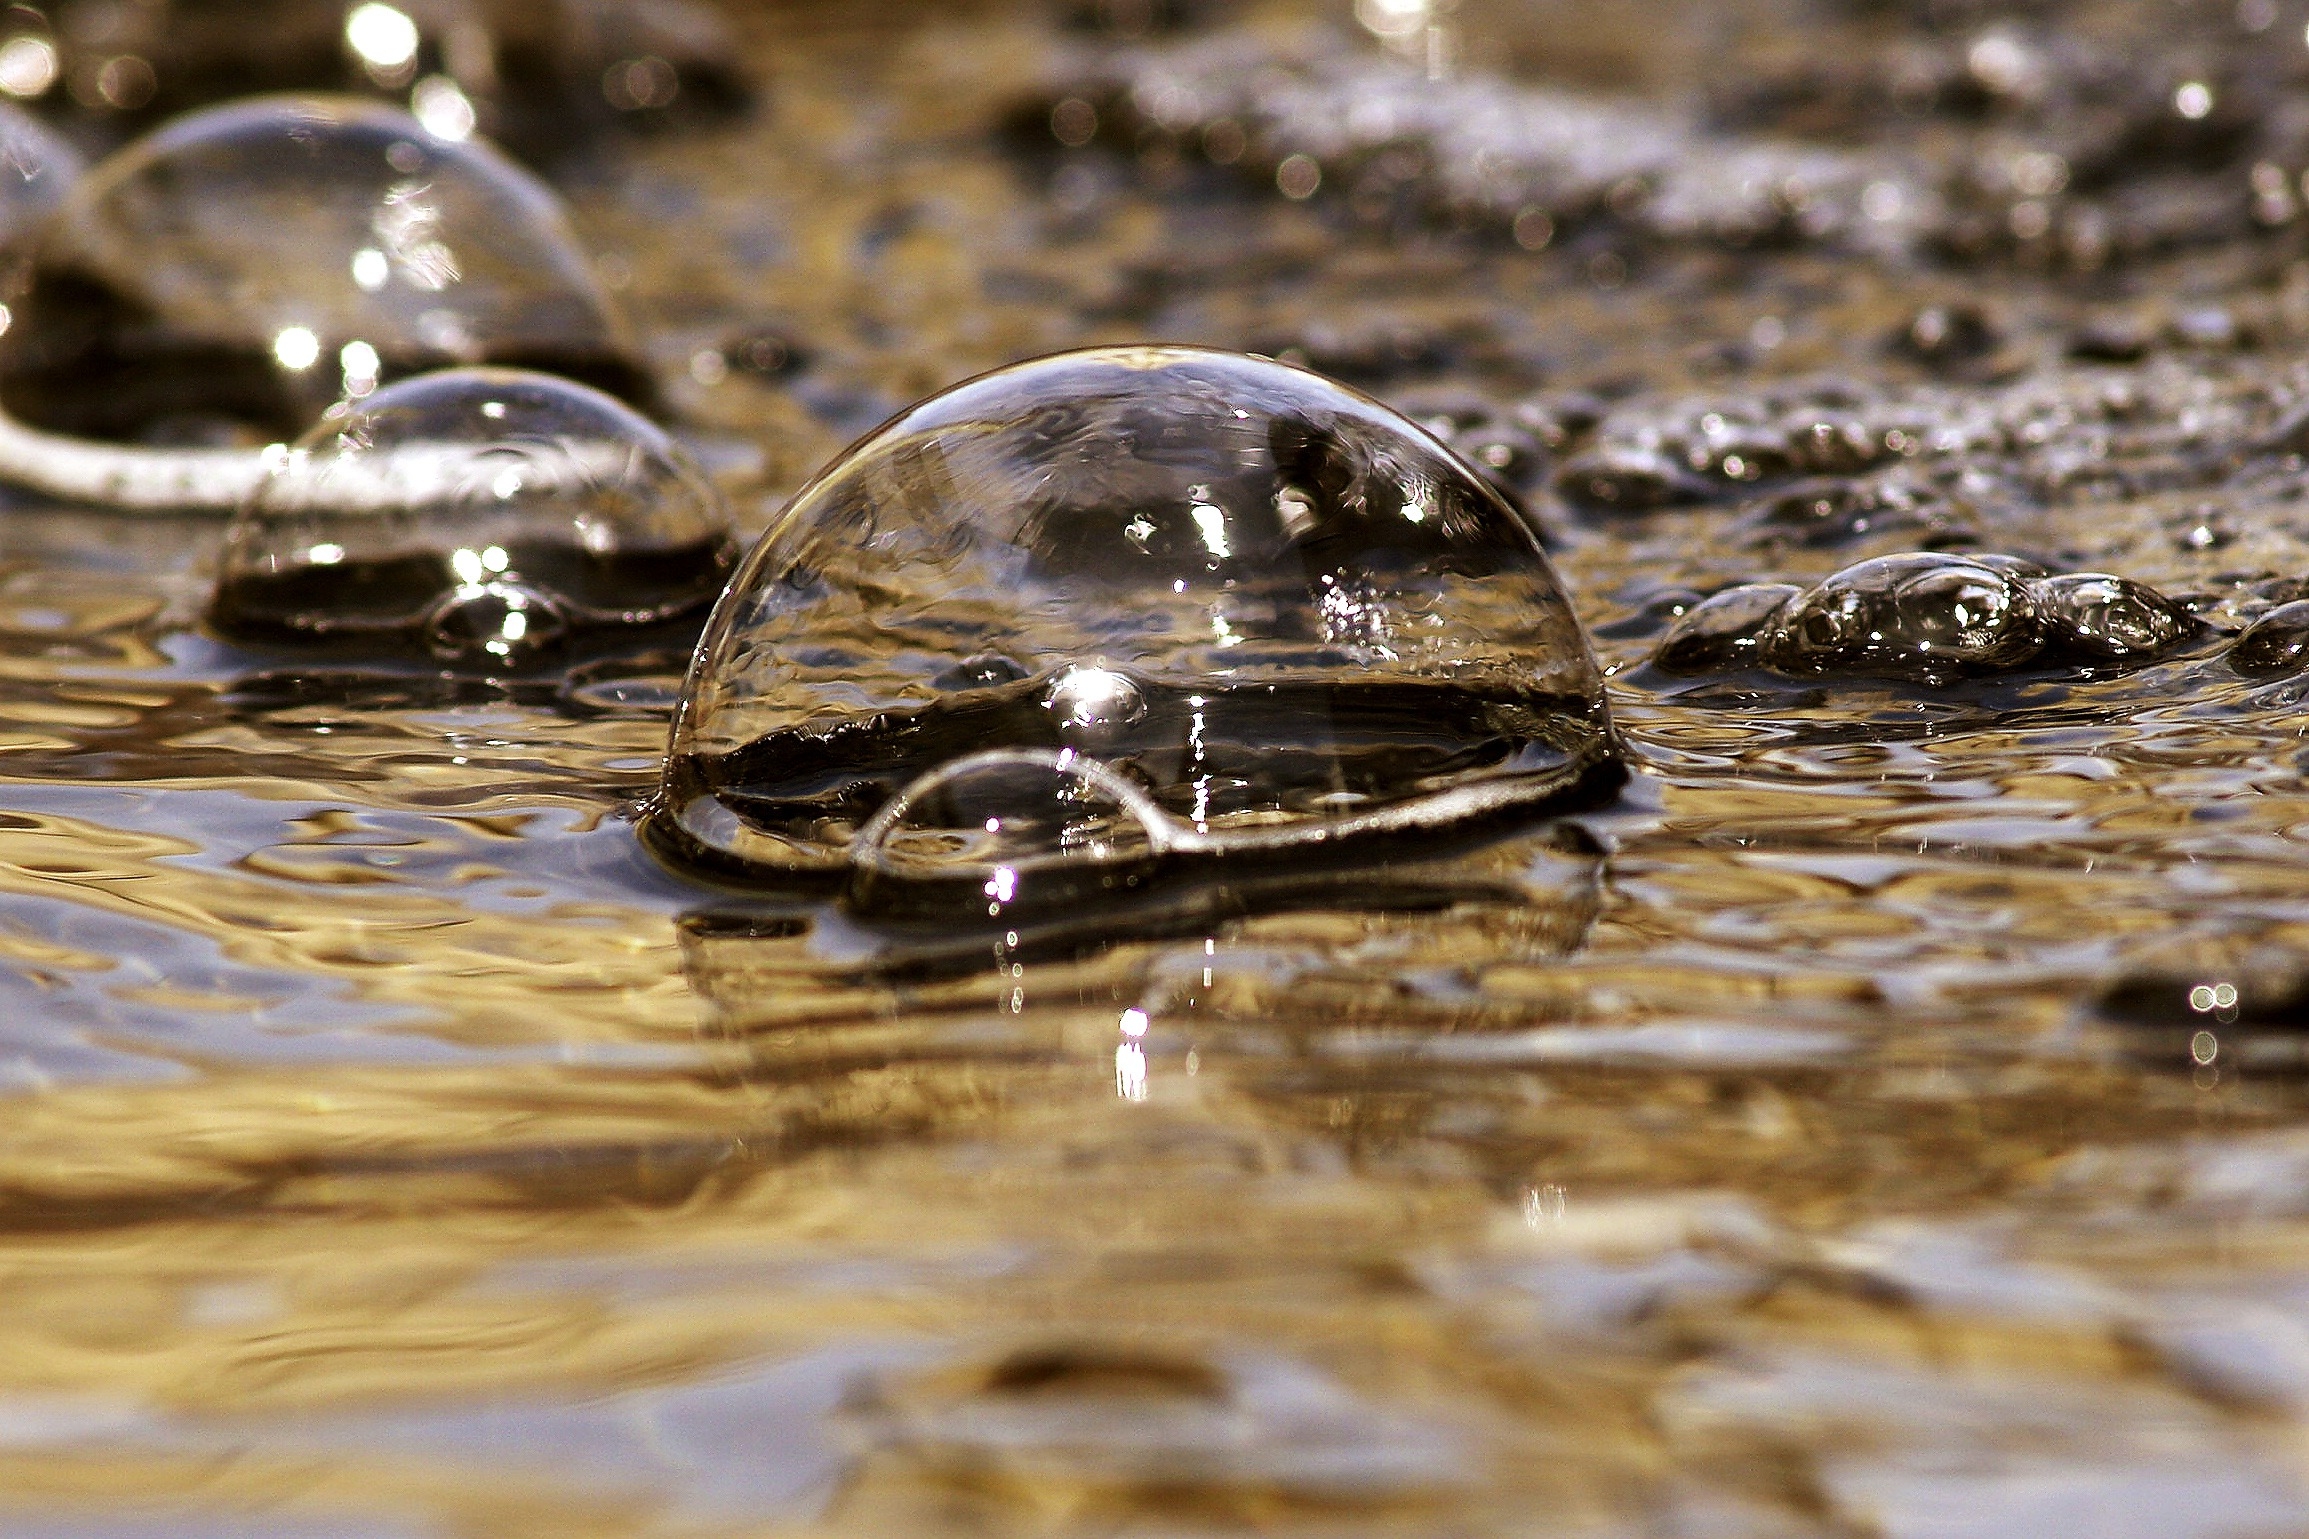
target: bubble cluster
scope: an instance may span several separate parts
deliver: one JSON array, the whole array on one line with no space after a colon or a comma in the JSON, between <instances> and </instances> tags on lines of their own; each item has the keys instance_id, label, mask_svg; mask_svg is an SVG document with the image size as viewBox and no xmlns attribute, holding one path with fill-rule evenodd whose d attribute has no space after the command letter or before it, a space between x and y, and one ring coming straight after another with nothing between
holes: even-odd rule
<instances>
[{"instance_id":1,"label":"bubble cluster","mask_svg":"<svg viewBox=\"0 0 2309 1539\"><path fill-rule=\"evenodd\" d=\"M1931 683L2045 666L2126 666L2154 659L2196 634L2199 624L2186 610L2143 584L2103 573L2049 575L2040 565L2005 556L1909 552L1857 562L1806 590L1779 583L1743 585L1718 593L1685 613L1663 638L1652 661L1666 673L1704 673L1759 666L1794 675L1895 677Z\"/></svg>"},{"instance_id":2,"label":"bubble cluster","mask_svg":"<svg viewBox=\"0 0 2309 1539\"><path fill-rule=\"evenodd\" d=\"M2309 125L2288 109L2294 83L2268 39L2237 28L2161 25L2133 7L2098 7L2093 24L1975 10L1970 27L1925 4L1910 27L1850 5L1823 17L1812 48L1752 48L1729 36L1712 45L1702 102L1686 105L1575 91L1469 67L1448 48L1400 46L1450 16L1451 5L1357 5L1410 26L1373 28L1396 57L1322 37L1282 42L1246 26L1173 45L1128 49L1067 85L1051 127L1062 144L1132 146L1154 167L1191 155L1237 170L1285 200L1331 199L1361 223L1487 228L1525 252L1608 241L1617 246L1807 244L1861 254L2091 269L2293 223L2303 213L2297 173L2309 154ZM1929 323L1912 339L1937 363L1964 363Z\"/></svg>"},{"instance_id":3,"label":"bubble cluster","mask_svg":"<svg viewBox=\"0 0 2309 1539\"><path fill-rule=\"evenodd\" d=\"M988 749L1052 755L1032 774L1003 759L996 780L1089 799L1100 818L1158 826L1157 846L1191 856L1302 848L1463 822L1510 808L1564 805L1615 784L1620 773L1596 667L1554 573L1523 520L1462 462L1410 421L1317 375L1263 360L1190 348L1092 349L1013 366L936 395L869 437L797 496L745 562L702 641L677 721L653 831L677 856L765 875L846 870L870 827L879 841L913 827L873 821L890 805L925 805L909 784ZM1073 815L1046 809L1032 826L1071 828Z\"/></svg>"},{"instance_id":4,"label":"bubble cluster","mask_svg":"<svg viewBox=\"0 0 2309 1539\"><path fill-rule=\"evenodd\" d=\"M463 369L425 375L383 388L354 408L325 421L288 449L230 528L210 614L218 631L244 641L421 650L445 661L511 666L542 658L573 638L655 625L704 609L720 589L734 558L725 513L712 489L655 425L599 391L553 377L511 370Z\"/></svg>"},{"instance_id":5,"label":"bubble cluster","mask_svg":"<svg viewBox=\"0 0 2309 1539\"><path fill-rule=\"evenodd\" d=\"M0 345L0 402L20 423L81 437L151 443L263 443L300 433L330 402L428 368L484 362L547 369L641 400L650 392L624 322L600 289L550 190L482 144L443 139L400 111L350 98L262 98L190 115L113 155L82 180L33 241L28 276Z\"/></svg>"}]
</instances>

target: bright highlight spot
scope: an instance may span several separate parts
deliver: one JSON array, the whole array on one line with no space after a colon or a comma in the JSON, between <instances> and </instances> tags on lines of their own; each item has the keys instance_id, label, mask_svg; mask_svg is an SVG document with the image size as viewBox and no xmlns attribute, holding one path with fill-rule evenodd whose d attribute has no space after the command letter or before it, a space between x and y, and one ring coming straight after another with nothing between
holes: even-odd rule
<instances>
[{"instance_id":1,"label":"bright highlight spot","mask_svg":"<svg viewBox=\"0 0 2309 1539\"><path fill-rule=\"evenodd\" d=\"M351 263L351 275L357 287L365 292L374 293L384 286L390 275L390 261L382 250L364 247L354 253Z\"/></svg>"},{"instance_id":2,"label":"bright highlight spot","mask_svg":"<svg viewBox=\"0 0 2309 1539\"><path fill-rule=\"evenodd\" d=\"M478 124L477 110L456 83L444 76L428 76L416 85L411 98L412 111L424 128L437 139L450 142L461 142L471 137Z\"/></svg>"},{"instance_id":3,"label":"bright highlight spot","mask_svg":"<svg viewBox=\"0 0 2309 1539\"><path fill-rule=\"evenodd\" d=\"M407 66L416 56L420 41L418 29L409 16L389 5L378 3L366 3L355 8L347 17L345 35L348 45L365 64L387 72Z\"/></svg>"},{"instance_id":4,"label":"bright highlight spot","mask_svg":"<svg viewBox=\"0 0 2309 1539\"><path fill-rule=\"evenodd\" d=\"M301 327L288 327L277 334L273 344L274 356L281 366L292 371L302 371L311 367L319 358L320 348L318 338L309 328Z\"/></svg>"},{"instance_id":5,"label":"bright highlight spot","mask_svg":"<svg viewBox=\"0 0 2309 1539\"><path fill-rule=\"evenodd\" d=\"M55 83L59 70L57 51L46 39L19 35L0 47L0 91L20 100L40 97Z\"/></svg>"},{"instance_id":6,"label":"bright highlight spot","mask_svg":"<svg viewBox=\"0 0 2309 1539\"><path fill-rule=\"evenodd\" d=\"M1197 503L1189 510L1210 555L1223 559L1232 555L1224 512L1216 506L1208 503Z\"/></svg>"},{"instance_id":7,"label":"bright highlight spot","mask_svg":"<svg viewBox=\"0 0 2309 1539\"><path fill-rule=\"evenodd\" d=\"M1145 1101L1148 1096L1148 1080L1147 1063L1143 1049L1127 1042L1116 1049L1116 1089L1118 1097L1133 1102Z\"/></svg>"}]
</instances>

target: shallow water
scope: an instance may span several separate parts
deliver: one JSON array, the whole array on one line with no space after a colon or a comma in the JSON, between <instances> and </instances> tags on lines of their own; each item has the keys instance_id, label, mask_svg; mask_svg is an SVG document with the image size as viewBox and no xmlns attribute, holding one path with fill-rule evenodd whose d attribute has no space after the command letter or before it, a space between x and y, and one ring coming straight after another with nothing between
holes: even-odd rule
<instances>
[{"instance_id":1,"label":"shallow water","mask_svg":"<svg viewBox=\"0 0 2309 1539\"><path fill-rule=\"evenodd\" d=\"M1635 782L1607 811L1171 914L965 935L672 876L636 840L685 658L669 644L503 681L226 645L199 630L221 528L20 508L0 528L0 1532L76 1538L970 1533L2262 1536L2309 1532L2309 1114L2299 1077L2309 686L2232 669L2227 638L2309 578L2296 405L2309 300L2297 202L2275 102L2309 63L2294 7L2042 5L2017 19L1943 6L1530 9L1472 1L1397 64L1347 19L1257 151L1235 106L1145 92L1146 140L1115 93L1214 67L1254 96L1320 7L1189 8L1202 30L1117 44L1026 7L770 6L740 18L775 95L759 121L608 146L562 171L578 223L701 437L761 445L760 475L731 489L749 534L820 462L899 405L980 369L1060 346L1147 338L1300 353L1420 415L1489 416L1606 667ZM2037 669L1957 682L1663 674L1646 661L1679 610L1735 581L1813 582L1863 558L1927 545L2123 574L2192 603L2207 631L2143 667ZM1878 182L1949 189L1942 215L1865 241L1807 227L1745 232L1738 187L1703 221L1559 196L1447 221L1429 203L1464 120L1430 106L1369 186L1315 141L1330 48L1419 101L1438 49L1514 103L1742 165L1794 140L1862 205ZM2062 155L2106 239L2051 250L2083 204L2015 212L2053 178L2029 153ZM1954 59L1947 110L1854 107ZM1594 506L1597 466L1669 507ZM2191 141L2240 99L2258 127Z\"/></svg>"}]
</instances>

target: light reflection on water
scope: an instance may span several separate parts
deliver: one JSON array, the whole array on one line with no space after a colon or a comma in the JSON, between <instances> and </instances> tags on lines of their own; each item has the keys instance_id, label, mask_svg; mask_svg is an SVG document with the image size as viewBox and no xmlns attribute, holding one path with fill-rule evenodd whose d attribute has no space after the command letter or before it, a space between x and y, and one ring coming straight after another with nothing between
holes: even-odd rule
<instances>
[{"instance_id":1,"label":"light reflection on water","mask_svg":"<svg viewBox=\"0 0 2309 1539\"><path fill-rule=\"evenodd\" d=\"M0 586L0 1085L0 1529L42 1535L661 1535L783 1531L1562 1533L2219 1534L2300 1528L2308 1162L2293 1065L2239 1068L2257 1024L2216 1022L2217 1054L2116 1032L2086 1003L2117 977L2171 952L2207 987L2301 950L2299 706L2197 654L2122 678L1929 693L1870 683L1749 700L1645 682L1650 633L1610 633L1667 588L1831 571L1844 554L1740 547L1731 511L1702 509L1574 538L1560 560L1619 682L1612 705L1642 779L1581 841L1515 838L1457 858L1426 904L1293 904L1114 945L1061 929L962 961L813 898L782 907L677 881L640 854L624 811L652 782L668 704L664 658L561 687L333 675L191 637L214 531L43 518L9 523ZM1098 214L1033 205L978 129L1029 81L1024 22L970 11L912 23L792 11L752 22L782 49L777 123L643 145L579 196L591 242L628 260L664 359L683 362L738 323L800 325L822 362L791 387L733 372L690 403L709 422L769 438L771 487L787 487L881 409L1011 355L1149 331L1231 343L1278 316L1451 309L1546 333L1564 377L1607 364L1683 389L1692 334L1749 333L1757 300L1663 272L1604 294L1566 262L1328 247L1300 204L1166 206L1112 185ZM2055 541L2177 591L2212 574L2143 501L2048 513ZM1850 272L1849 335L1883 335L1922 280ZM1131 317L1129 275L1157 255L1203 277ZM2304 556L2274 514L2239 567ZM721 186L739 168L764 185L779 224ZM2056 285L2018 275L2015 305L2057 307ZM1792 253L1762 289L1823 272Z\"/></svg>"}]
</instances>

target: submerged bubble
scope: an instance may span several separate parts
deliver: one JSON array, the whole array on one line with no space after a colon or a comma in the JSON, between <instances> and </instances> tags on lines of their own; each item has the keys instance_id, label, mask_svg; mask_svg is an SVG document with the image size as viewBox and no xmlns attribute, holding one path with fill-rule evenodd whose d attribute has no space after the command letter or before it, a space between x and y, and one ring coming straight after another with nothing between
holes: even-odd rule
<instances>
[{"instance_id":1,"label":"submerged bubble","mask_svg":"<svg viewBox=\"0 0 2309 1539\"><path fill-rule=\"evenodd\" d=\"M988 918L1012 920L1135 888L1150 876L1169 843L1167 820L1137 785L1093 758L1065 751L993 749L933 770L892 797L861 831L853 846L850 897L859 908L898 914L924 907L941 918L965 916L982 904Z\"/></svg>"},{"instance_id":2,"label":"submerged bubble","mask_svg":"<svg viewBox=\"0 0 2309 1539\"><path fill-rule=\"evenodd\" d=\"M638 400L651 393L627 334L546 187L482 144L445 141L402 112L348 98L264 98L190 115L115 154L82 181L35 239L28 283L0 340L0 404L25 423L89 437L154 442L284 439L304 429L327 403L428 368L482 362L546 368Z\"/></svg>"},{"instance_id":3,"label":"submerged bubble","mask_svg":"<svg viewBox=\"0 0 2309 1539\"><path fill-rule=\"evenodd\" d=\"M733 558L725 514L714 492L660 429L603 393L554 377L506 369L443 371L386 387L347 412L332 416L286 452L229 531L211 615L219 631L252 641L420 645L440 656L511 664L533 659L569 635L660 623L703 608L721 587Z\"/></svg>"},{"instance_id":4,"label":"submerged bubble","mask_svg":"<svg viewBox=\"0 0 2309 1539\"><path fill-rule=\"evenodd\" d=\"M1076 751L1124 776L1207 849L1282 848L1461 821L1510 807L1556 804L1615 785L1620 774L1597 671L1555 575L1527 527L1491 487L1423 431L1367 398L1285 364L1188 348L1116 348L1061 355L1001 370L930 399L866 440L796 497L747 560L700 648L675 731L654 831L682 855L766 873L842 870L858 830L903 785L969 753L992 748Z\"/></svg>"}]
</instances>

